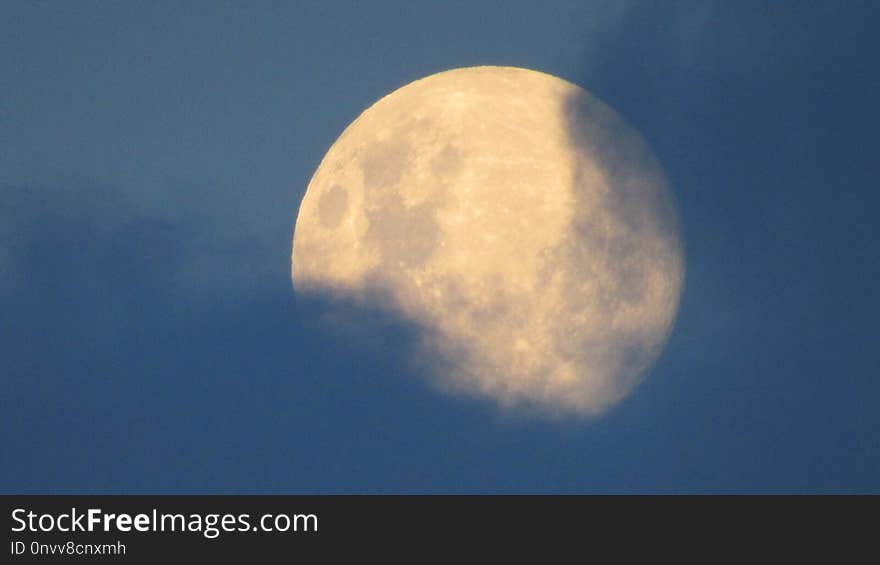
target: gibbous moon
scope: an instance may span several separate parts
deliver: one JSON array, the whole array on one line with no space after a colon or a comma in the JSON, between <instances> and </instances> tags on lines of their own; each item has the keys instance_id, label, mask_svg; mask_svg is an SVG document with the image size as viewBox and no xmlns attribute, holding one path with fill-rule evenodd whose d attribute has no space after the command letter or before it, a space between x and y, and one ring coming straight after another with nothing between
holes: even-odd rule
<instances>
[{"instance_id":1,"label":"gibbous moon","mask_svg":"<svg viewBox=\"0 0 880 565\"><path fill-rule=\"evenodd\" d=\"M659 355L674 321L682 286L684 261L675 205L659 164L640 137L612 109L576 85L547 74L519 68L483 66L441 72L413 82L380 99L351 123L327 152L309 184L298 213L292 247L292 278L297 292L330 294L367 307L380 306L419 328L418 363L442 389L491 398L506 406L524 406L554 413L601 414L633 390Z\"/></svg>"}]
</instances>

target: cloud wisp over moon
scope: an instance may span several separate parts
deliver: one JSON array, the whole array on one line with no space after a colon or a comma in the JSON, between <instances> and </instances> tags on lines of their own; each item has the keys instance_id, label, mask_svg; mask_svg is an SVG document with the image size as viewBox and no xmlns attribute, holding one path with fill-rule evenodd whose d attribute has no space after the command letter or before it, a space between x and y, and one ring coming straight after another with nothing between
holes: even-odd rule
<instances>
[{"instance_id":1,"label":"cloud wisp over moon","mask_svg":"<svg viewBox=\"0 0 880 565\"><path fill-rule=\"evenodd\" d=\"M439 73L410 84L379 100L350 125L330 149L312 178L297 219L292 256L292 274L297 292L336 296L347 304L381 307L419 328L419 340L409 357L441 388L495 399L500 405L531 407L554 413L600 415L630 392L659 354L676 313L682 281L683 259L674 204L661 170L640 136L608 107L572 83L539 72L509 67L475 67Z\"/></svg>"}]
</instances>

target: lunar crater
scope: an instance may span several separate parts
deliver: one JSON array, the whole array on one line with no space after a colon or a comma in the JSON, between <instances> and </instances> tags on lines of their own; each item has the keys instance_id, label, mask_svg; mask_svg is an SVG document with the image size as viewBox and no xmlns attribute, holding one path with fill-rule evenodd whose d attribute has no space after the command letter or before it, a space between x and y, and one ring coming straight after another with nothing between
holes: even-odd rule
<instances>
[{"instance_id":1,"label":"lunar crater","mask_svg":"<svg viewBox=\"0 0 880 565\"><path fill-rule=\"evenodd\" d=\"M323 193L320 198L318 206L318 214L321 224L324 228L331 229L336 227L342 220L346 213L348 205L348 195L347 191L338 185L334 185L331 189Z\"/></svg>"},{"instance_id":2,"label":"lunar crater","mask_svg":"<svg viewBox=\"0 0 880 565\"><path fill-rule=\"evenodd\" d=\"M366 243L377 250L380 262L376 269L380 271L385 268L393 267L395 260L399 265L411 268L424 264L438 246L440 228L435 217L436 203L428 201L418 205L407 206L398 194L391 192L378 192L367 207L370 217L369 225L365 238Z\"/></svg>"},{"instance_id":3,"label":"lunar crater","mask_svg":"<svg viewBox=\"0 0 880 565\"><path fill-rule=\"evenodd\" d=\"M361 168L363 173L364 187L368 192L378 190L388 190L398 185L403 174L405 164L409 159L410 145L405 142L390 140L388 141L378 141L369 146L365 155L361 160Z\"/></svg>"}]
</instances>

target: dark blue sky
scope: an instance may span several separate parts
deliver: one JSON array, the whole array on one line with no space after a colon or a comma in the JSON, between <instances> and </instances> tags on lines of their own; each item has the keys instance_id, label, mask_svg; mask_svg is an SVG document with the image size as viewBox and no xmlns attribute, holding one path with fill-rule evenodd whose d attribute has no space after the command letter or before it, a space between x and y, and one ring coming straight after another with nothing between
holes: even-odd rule
<instances>
[{"instance_id":1,"label":"dark blue sky","mask_svg":"<svg viewBox=\"0 0 880 565\"><path fill-rule=\"evenodd\" d=\"M870 2L406 2L296 2L6 3L0 25L0 489L4 492L880 492L880 377L876 325L880 313L877 164L878 146L877 8ZM290 235L304 188L327 147L361 110L396 87L440 70L478 64L518 65L562 76L604 99L642 132L665 167L679 201L687 258L686 286L678 319L665 352L643 386L603 418L593 422L522 419L481 401L437 394L396 362L409 337L405 326L377 341L342 341L316 332L292 296L289 279Z\"/></svg>"}]
</instances>

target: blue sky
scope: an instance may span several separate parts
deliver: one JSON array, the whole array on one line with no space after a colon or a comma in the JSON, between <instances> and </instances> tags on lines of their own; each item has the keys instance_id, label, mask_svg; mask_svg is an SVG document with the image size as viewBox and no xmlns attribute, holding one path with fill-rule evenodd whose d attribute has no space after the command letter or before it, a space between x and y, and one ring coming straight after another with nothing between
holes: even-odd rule
<instances>
[{"instance_id":1,"label":"blue sky","mask_svg":"<svg viewBox=\"0 0 880 565\"><path fill-rule=\"evenodd\" d=\"M880 15L871 2L823 3L773 2L407 2L294 2L8 3L0 22L0 471L2 492L880 492L880 384L876 342L878 254L876 168L879 41L869 25ZM417 78L446 69L477 64L513 65L541 70L576 82L609 104L642 132L662 163L678 198L687 257L686 285L679 315L665 352L643 385L605 417L591 423L520 418L477 400L438 394L401 368L395 353L406 347L406 327L376 342L343 342L315 331L290 293L290 239L298 203L320 158L345 126L375 99Z\"/></svg>"}]
</instances>

